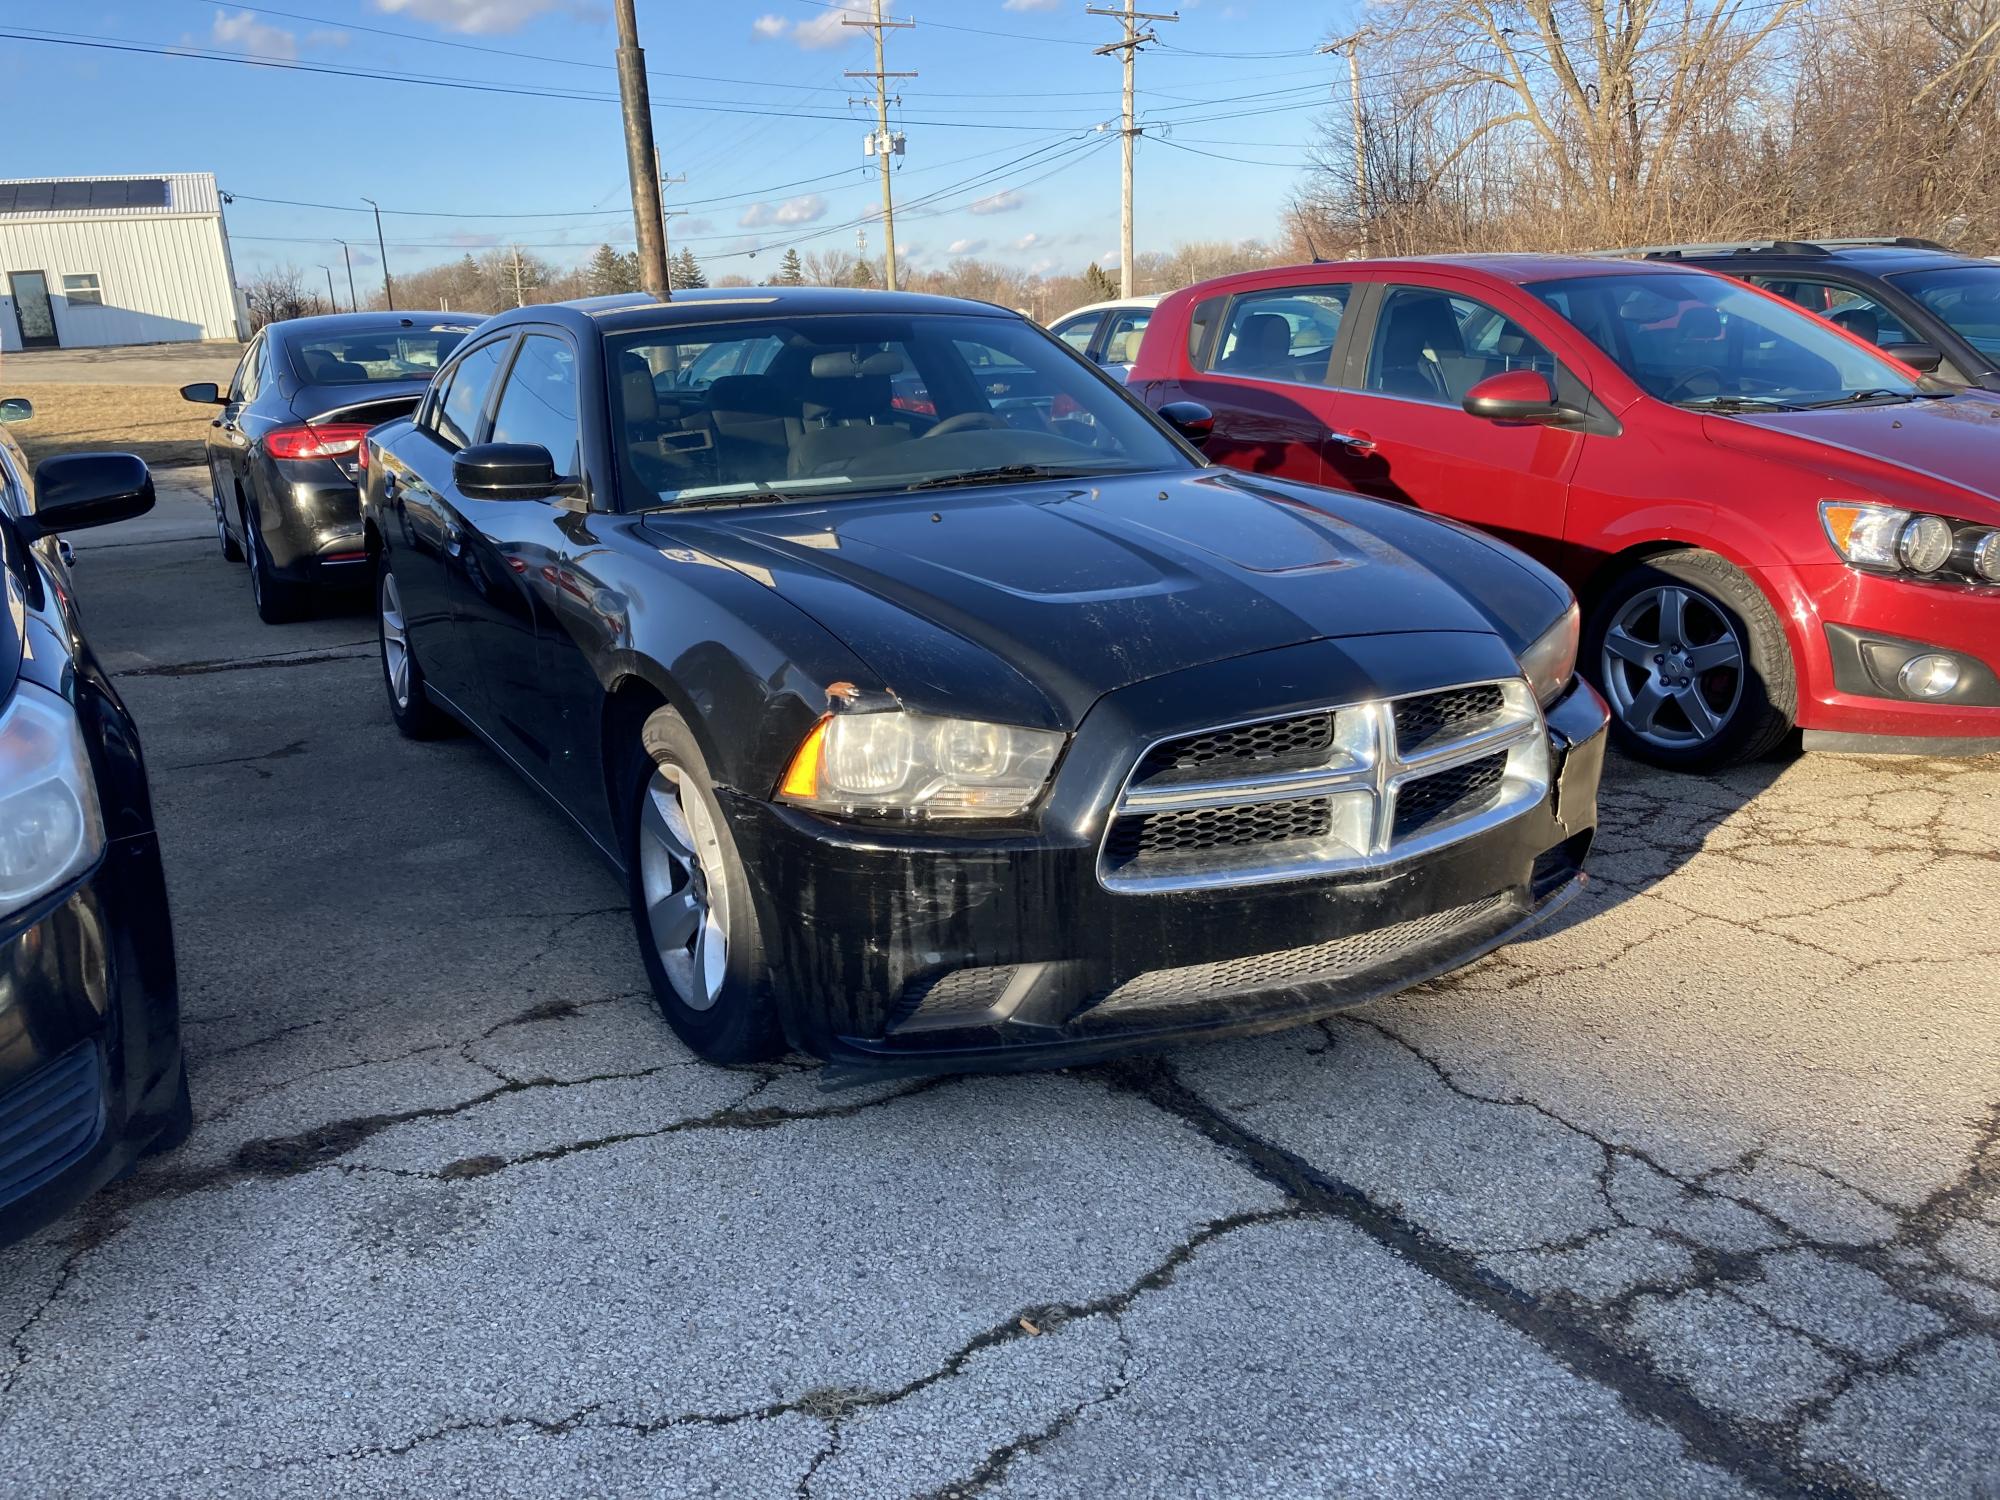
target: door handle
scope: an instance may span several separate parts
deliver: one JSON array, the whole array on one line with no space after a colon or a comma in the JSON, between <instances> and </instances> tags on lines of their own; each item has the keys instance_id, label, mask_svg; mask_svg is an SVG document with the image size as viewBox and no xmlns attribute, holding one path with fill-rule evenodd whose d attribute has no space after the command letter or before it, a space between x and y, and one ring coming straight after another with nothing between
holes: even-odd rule
<instances>
[{"instance_id":1,"label":"door handle","mask_svg":"<svg viewBox=\"0 0 2000 1500\"><path fill-rule=\"evenodd\" d=\"M385 475L382 482L382 492L385 499L394 499L398 489L398 481L396 475L392 472Z\"/></svg>"},{"instance_id":2,"label":"door handle","mask_svg":"<svg viewBox=\"0 0 2000 1500\"><path fill-rule=\"evenodd\" d=\"M1377 445L1374 439L1364 432L1343 433L1329 430L1328 439L1355 452L1370 452L1375 450Z\"/></svg>"}]
</instances>

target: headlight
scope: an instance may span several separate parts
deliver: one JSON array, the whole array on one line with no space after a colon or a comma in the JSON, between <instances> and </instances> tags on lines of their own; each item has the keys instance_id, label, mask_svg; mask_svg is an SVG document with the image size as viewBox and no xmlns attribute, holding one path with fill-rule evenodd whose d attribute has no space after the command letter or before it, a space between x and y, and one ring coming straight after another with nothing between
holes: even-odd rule
<instances>
[{"instance_id":1,"label":"headlight","mask_svg":"<svg viewBox=\"0 0 2000 1500\"><path fill-rule=\"evenodd\" d=\"M1066 737L1058 732L895 712L831 714L817 724L796 753L778 791L780 800L833 813L969 819L1009 817L1025 811L1043 791Z\"/></svg>"},{"instance_id":2,"label":"headlight","mask_svg":"<svg viewBox=\"0 0 2000 1500\"><path fill-rule=\"evenodd\" d=\"M0 720L0 912L13 912L60 886L91 865L104 849L105 833L88 757L74 712L64 700L31 683L21 681Z\"/></svg>"},{"instance_id":3,"label":"headlight","mask_svg":"<svg viewBox=\"0 0 2000 1500\"><path fill-rule=\"evenodd\" d=\"M1578 605L1573 601L1560 620L1526 649L1519 658L1522 671L1535 691L1538 702L1546 709L1565 691L1574 675L1579 648L1580 618Z\"/></svg>"},{"instance_id":4,"label":"headlight","mask_svg":"<svg viewBox=\"0 0 2000 1500\"><path fill-rule=\"evenodd\" d=\"M1836 552L1845 562L1866 569L1931 577L1955 574L1970 581L2000 583L2000 532L1947 518L1878 504L1825 500L1820 505L1823 526Z\"/></svg>"}]
</instances>

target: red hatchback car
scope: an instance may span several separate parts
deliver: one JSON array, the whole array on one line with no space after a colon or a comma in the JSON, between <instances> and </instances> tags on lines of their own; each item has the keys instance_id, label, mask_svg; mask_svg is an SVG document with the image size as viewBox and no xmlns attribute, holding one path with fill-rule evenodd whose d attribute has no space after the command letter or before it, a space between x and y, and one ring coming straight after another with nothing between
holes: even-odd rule
<instances>
[{"instance_id":1,"label":"red hatchback car","mask_svg":"<svg viewBox=\"0 0 2000 1500\"><path fill-rule=\"evenodd\" d=\"M1333 263L1233 275L1170 295L1153 316L1130 387L1224 464L1397 500L1495 533L1553 567L1574 586L1585 612L1583 663L1608 698L1623 747L1655 763L1697 770L1758 756L1800 727L1808 749L1973 754L2000 749L2000 399L1932 382L1802 309L1728 278L1670 265L1591 258L1471 256L1436 260Z\"/></svg>"}]
</instances>

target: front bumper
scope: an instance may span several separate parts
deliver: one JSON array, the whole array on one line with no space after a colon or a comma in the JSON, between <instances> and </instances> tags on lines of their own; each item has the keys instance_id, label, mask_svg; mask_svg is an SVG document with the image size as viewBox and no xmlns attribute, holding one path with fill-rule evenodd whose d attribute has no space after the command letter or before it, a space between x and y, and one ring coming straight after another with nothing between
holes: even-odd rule
<instances>
[{"instance_id":1,"label":"front bumper","mask_svg":"<svg viewBox=\"0 0 2000 1500\"><path fill-rule=\"evenodd\" d=\"M157 837L151 833L115 840L92 872L0 929L0 1245L20 1238L65 1212L132 1163L170 1121L181 1072L175 960Z\"/></svg>"},{"instance_id":2,"label":"front bumper","mask_svg":"<svg viewBox=\"0 0 2000 1500\"><path fill-rule=\"evenodd\" d=\"M1595 829L1607 714L1595 691L1580 682L1548 715L1555 774L1550 796L1497 827L1399 863L1358 873L1268 884L1148 893L1108 890L1097 877L1098 824L1064 824L1058 791L1039 835L1004 838L860 829L731 792L724 805L753 882L770 966L790 981L778 1001L789 1040L804 1050L869 1070L1012 1069L1079 1062L1194 1037L1220 1037L1276 1029L1354 1005L1463 964L1532 928L1571 895ZM1086 752L1081 733L1069 759Z\"/></svg>"}]
</instances>

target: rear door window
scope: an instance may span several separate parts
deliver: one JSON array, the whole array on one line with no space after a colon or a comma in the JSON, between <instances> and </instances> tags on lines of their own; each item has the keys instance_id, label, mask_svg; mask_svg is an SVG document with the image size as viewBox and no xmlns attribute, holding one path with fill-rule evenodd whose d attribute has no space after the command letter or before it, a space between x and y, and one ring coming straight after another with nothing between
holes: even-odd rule
<instances>
[{"instance_id":1,"label":"rear door window","mask_svg":"<svg viewBox=\"0 0 2000 1500\"><path fill-rule=\"evenodd\" d=\"M1471 387L1491 375L1519 369L1535 370L1555 383L1558 373L1555 357L1516 322L1483 302L1431 288L1398 285L1389 289L1377 317L1364 378L1366 390L1400 398L1456 406Z\"/></svg>"},{"instance_id":2,"label":"rear door window","mask_svg":"<svg viewBox=\"0 0 2000 1500\"><path fill-rule=\"evenodd\" d=\"M1093 313L1058 322L1051 330L1057 337L1080 353L1087 353L1094 337L1103 320L1102 313Z\"/></svg>"},{"instance_id":3,"label":"rear door window","mask_svg":"<svg viewBox=\"0 0 2000 1500\"><path fill-rule=\"evenodd\" d=\"M1346 284L1251 292L1234 300L1210 357L1209 368L1213 373L1266 381L1323 386L1331 384L1330 368L1334 348L1352 288Z\"/></svg>"},{"instance_id":4,"label":"rear door window","mask_svg":"<svg viewBox=\"0 0 2000 1500\"><path fill-rule=\"evenodd\" d=\"M567 341L551 335L530 334L524 338L510 370L496 410L491 442L539 445L550 453L558 474L572 480L580 475L576 356Z\"/></svg>"},{"instance_id":5,"label":"rear door window","mask_svg":"<svg viewBox=\"0 0 2000 1500\"><path fill-rule=\"evenodd\" d=\"M1755 275L1743 279L1828 319L1855 336L1878 346L1919 342L1881 301L1851 286L1817 278Z\"/></svg>"},{"instance_id":6,"label":"rear door window","mask_svg":"<svg viewBox=\"0 0 2000 1500\"><path fill-rule=\"evenodd\" d=\"M440 442L455 451L476 442L482 418L509 341L504 335L474 349L457 362L447 377L447 386L432 408L429 428Z\"/></svg>"}]
</instances>

